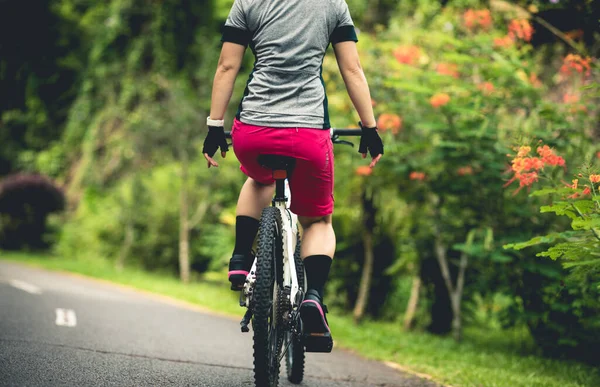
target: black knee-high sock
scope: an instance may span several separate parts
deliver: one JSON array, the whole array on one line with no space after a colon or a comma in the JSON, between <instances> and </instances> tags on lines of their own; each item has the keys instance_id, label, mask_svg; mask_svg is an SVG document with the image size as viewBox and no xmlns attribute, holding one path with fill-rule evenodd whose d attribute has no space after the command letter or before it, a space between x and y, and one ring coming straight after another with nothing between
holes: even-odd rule
<instances>
[{"instance_id":1,"label":"black knee-high sock","mask_svg":"<svg viewBox=\"0 0 600 387\"><path fill-rule=\"evenodd\" d=\"M308 289L313 289L318 292L322 300L324 291L324 287L327 280L332 262L332 258L326 255L312 255L305 258L303 261L307 278Z\"/></svg>"},{"instance_id":2,"label":"black knee-high sock","mask_svg":"<svg viewBox=\"0 0 600 387\"><path fill-rule=\"evenodd\" d=\"M253 243L258 231L259 225L259 221L251 217L245 216L236 216L236 240L233 254L239 254L248 255L251 251Z\"/></svg>"}]
</instances>

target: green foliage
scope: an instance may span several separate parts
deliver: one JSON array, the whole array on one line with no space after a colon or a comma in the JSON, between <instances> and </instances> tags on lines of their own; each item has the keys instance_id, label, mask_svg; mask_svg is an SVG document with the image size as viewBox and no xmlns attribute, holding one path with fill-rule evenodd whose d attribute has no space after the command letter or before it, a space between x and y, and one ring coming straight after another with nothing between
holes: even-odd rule
<instances>
[{"instance_id":1,"label":"green foliage","mask_svg":"<svg viewBox=\"0 0 600 387\"><path fill-rule=\"evenodd\" d=\"M491 298L499 292L510 295L511 302L503 306L506 325L527 324L549 353L555 350L546 338L545 329L562 333L573 342L583 343L583 336L565 334L573 316L583 316L580 309L568 307L568 300L538 296L560 293L559 281L565 273L556 264L541 262L528 252L506 252L501 246L548 232L548 237L530 240L529 245L572 238L575 231L565 233L554 230L561 222L550 223L547 215L540 216L538 208L548 202L545 196L512 195L501 187L509 178L505 173L510 167L505 156L517 140L541 138L573 157L575 163L585 161L581 156L589 154L594 118L575 105L563 103L554 90L559 88L582 94L583 106L593 109L590 99L584 99L587 91L578 91L579 83L556 76L561 63L548 63L524 41L518 40L507 47L497 47L495 41L506 35L509 22L517 15L511 7L491 13L493 26L474 30L465 25L465 6L482 8L474 3L454 5L442 11L431 3L411 9L400 6L389 27L372 36L363 32L359 37L360 56L371 88L374 107L386 146L386 154L371 176L356 178L357 160L343 151L335 160L339 167L337 177L336 215L344 217L353 214L359 206L361 186L375 193L380 208L378 238L390 237L395 242L396 258L384 274L413 274L419 271L428 282L435 281L435 238L445 247L453 267L462 252L469 256L465 295L467 305L472 307L471 297ZM326 58L324 69L332 117L340 117L337 126L353 125L358 119L347 97L333 60ZM352 260L344 254L344 273L338 281L357 281L361 258L359 252ZM464 243L470 230L489 230L488 235L468 246ZM343 240L356 240L357 229L337 226ZM582 295L584 284L568 278L569 293ZM579 218L574 226L588 229L596 220ZM568 308L564 318L555 318L554 308L559 304ZM426 287L428 302L437 297L432 283ZM586 310L598 310L591 297L584 302ZM565 174L558 168L551 177L558 182ZM595 332L583 317L578 321L590 330ZM476 310L465 310L467 316L477 314ZM390 116L399 117L399 125ZM434 265L423 264L433 259Z\"/></svg>"}]
</instances>

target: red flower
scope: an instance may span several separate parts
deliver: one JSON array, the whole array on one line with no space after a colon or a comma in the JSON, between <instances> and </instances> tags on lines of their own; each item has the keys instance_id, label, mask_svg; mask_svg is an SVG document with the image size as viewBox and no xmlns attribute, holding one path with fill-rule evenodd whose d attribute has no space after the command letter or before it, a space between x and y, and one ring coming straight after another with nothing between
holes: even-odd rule
<instances>
[{"instance_id":1,"label":"red flower","mask_svg":"<svg viewBox=\"0 0 600 387\"><path fill-rule=\"evenodd\" d=\"M599 183L600 181L600 174L593 174L589 176L589 180L593 183Z\"/></svg>"},{"instance_id":2,"label":"red flower","mask_svg":"<svg viewBox=\"0 0 600 387\"><path fill-rule=\"evenodd\" d=\"M590 195L591 194L591 190L587 185L582 192L582 196L586 195Z\"/></svg>"}]
</instances>

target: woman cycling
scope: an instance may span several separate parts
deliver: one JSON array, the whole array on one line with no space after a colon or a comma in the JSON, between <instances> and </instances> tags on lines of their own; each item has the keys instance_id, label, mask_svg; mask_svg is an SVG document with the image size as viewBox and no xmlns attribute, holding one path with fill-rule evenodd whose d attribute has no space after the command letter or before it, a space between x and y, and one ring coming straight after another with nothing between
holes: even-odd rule
<instances>
[{"instance_id":1,"label":"woman cycling","mask_svg":"<svg viewBox=\"0 0 600 387\"><path fill-rule=\"evenodd\" d=\"M212 158L219 147L223 158L228 149L224 133L223 119L246 48L249 44L255 56L255 63L233 124L232 133L234 151L241 164L241 169L248 177L240 192L236 213L236 243L229 266L229 279L233 290L241 290L253 260L251 248L257 233L262 209L270 205L274 192L274 182L271 171L260 166L257 160L258 154L272 154L296 157L296 165L289 182L292 193L291 211L296 214L303 229L302 254L308 287L300 312L305 332L331 337L323 306L323 292L335 251L336 241L332 225L334 164L326 93L321 74L324 56L329 43L333 45L338 65L349 95L360 117L362 131L360 151L365 158L368 151L372 158L370 167L374 167L383 155L383 145L377 131L368 84L361 67L356 46L357 38L353 23L345 0L235 0L223 29L222 40L223 44L213 84L210 115L206 122L209 127L203 150L209 168L219 164Z\"/></svg>"}]
</instances>

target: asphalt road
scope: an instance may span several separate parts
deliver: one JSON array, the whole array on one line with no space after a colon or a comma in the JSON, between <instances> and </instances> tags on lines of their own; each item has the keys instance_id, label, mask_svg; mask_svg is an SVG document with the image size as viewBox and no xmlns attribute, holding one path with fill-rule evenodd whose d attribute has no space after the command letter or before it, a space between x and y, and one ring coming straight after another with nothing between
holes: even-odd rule
<instances>
[{"instance_id":1,"label":"asphalt road","mask_svg":"<svg viewBox=\"0 0 600 387\"><path fill-rule=\"evenodd\" d=\"M252 333L241 334L237 320L195 310L142 293L84 278L36 269L17 264L0 261L0 386L253 386L252 359ZM302 386L435 386L435 384L397 371L380 363L363 359L348 352L336 349L330 354L307 354L306 376ZM280 386L292 386L285 377L285 367L283 363Z\"/></svg>"}]
</instances>

